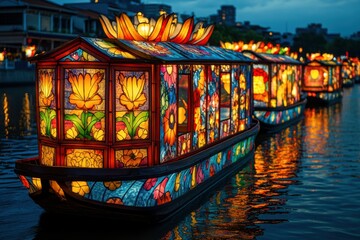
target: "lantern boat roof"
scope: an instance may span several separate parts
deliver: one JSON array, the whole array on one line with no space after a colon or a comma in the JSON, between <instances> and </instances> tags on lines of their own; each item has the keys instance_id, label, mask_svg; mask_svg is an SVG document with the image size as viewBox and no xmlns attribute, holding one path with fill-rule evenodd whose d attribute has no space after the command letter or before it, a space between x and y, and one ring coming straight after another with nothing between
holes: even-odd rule
<instances>
[{"instance_id":1,"label":"lantern boat roof","mask_svg":"<svg viewBox=\"0 0 360 240\"><path fill-rule=\"evenodd\" d=\"M243 50L242 53L246 56L247 56L256 61L259 61L269 63L278 63L291 64L295 64L299 65L303 64L303 63L289 56L281 54L277 54L265 53L256 52L249 50Z\"/></svg>"},{"instance_id":2,"label":"lantern boat roof","mask_svg":"<svg viewBox=\"0 0 360 240\"><path fill-rule=\"evenodd\" d=\"M61 46L46 53L34 56L30 61L39 61L52 59L56 61L72 61L71 54L75 54L78 50L87 52L94 55L93 61L119 61L142 62L200 62L204 63L204 61L211 62L225 62L223 63L237 62L250 63L254 61L240 53L214 46L206 46L187 44L180 44L172 42L150 42L130 40L114 39L108 39L81 37L79 37ZM93 52L93 49L98 50L98 53Z\"/></svg>"}]
</instances>

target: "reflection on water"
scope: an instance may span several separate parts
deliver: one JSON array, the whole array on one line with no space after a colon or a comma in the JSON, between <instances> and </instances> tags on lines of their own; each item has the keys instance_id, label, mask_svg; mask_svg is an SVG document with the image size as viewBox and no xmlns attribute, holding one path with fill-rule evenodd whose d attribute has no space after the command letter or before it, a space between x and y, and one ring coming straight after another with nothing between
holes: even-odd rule
<instances>
[{"instance_id":1,"label":"reflection on water","mask_svg":"<svg viewBox=\"0 0 360 240\"><path fill-rule=\"evenodd\" d=\"M4 121L4 126L5 136L7 137L9 134L9 122L10 122L9 118L9 114L8 101L6 93L4 93L3 98L3 105Z\"/></svg>"},{"instance_id":2,"label":"reflection on water","mask_svg":"<svg viewBox=\"0 0 360 240\"><path fill-rule=\"evenodd\" d=\"M301 152L302 127L300 122L299 124L286 129L280 133L268 136L259 136L259 142L255 152L254 160L244 169L234 176L223 188L218 191L204 204L198 209L192 212L183 219L177 227L167 233L163 239L253 239L264 234L264 229L260 228L262 224L277 224L288 220L286 217L281 217L289 211L282 206L286 203L287 187L297 182L296 178Z\"/></svg>"},{"instance_id":3,"label":"reflection on water","mask_svg":"<svg viewBox=\"0 0 360 240\"><path fill-rule=\"evenodd\" d=\"M17 138L30 135L36 133L35 118L35 95L33 87L25 87L20 89L16 87L11 87L9 88L2 88L0 92L2 96L0 116L0 138Z\"/></svg>"}]
</instances>

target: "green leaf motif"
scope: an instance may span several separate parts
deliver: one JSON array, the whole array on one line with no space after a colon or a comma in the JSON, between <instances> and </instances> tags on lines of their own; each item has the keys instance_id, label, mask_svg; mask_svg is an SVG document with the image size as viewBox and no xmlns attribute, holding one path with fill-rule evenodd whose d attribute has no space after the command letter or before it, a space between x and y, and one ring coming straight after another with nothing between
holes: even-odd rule
<instances>
[{"instance_id":1,"label":"green leaf motif","mask_svg":"<svg viewBox=\"0 0 360 240\"><path fill-rule=\"evenodd\" d=\"M106 116L103 112L96 112L95 114L90 112L82 112L80 116L80 117L75 114L66 114L65 116L65 120L71 121L74 125L79 133L78 137L82 139L86 138L87 139L92 140L91 131L93 127L97 122L102 121L100 120Z\"/></svg>"},{"instance_id":2,"label":"green leaf motif","mask_svg":"<svg viewBox=\"0 0 360 240\"><path fill-rule=\"evenodd\" d=\"M133 139L135 135L140 124L147 121L149 117L149 113L146 111L142 112L140 112L135 118L134 112L129 112L124 115L124 116L116 118L117 123L118 122L120 121L124 122L128 131L130 138Z\"/></svg>"}]
</instances>

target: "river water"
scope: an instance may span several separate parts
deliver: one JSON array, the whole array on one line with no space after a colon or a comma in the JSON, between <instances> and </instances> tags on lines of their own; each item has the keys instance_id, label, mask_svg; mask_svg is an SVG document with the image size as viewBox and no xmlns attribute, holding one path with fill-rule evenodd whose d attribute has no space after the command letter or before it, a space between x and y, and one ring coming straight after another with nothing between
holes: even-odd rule
<instances>
[{"instance_id":1,"label":"river water","mask_svg":"<svg viewBox=\"0 0 360 240\"><path fill-rule=\"evenodd\" d=\"M60 218L47 214L29 198L27 191L21 184L13 171L15 160L37 155L37 139L31 130L21 132L16 135L2 136L0 146L0 239L146 239L328 239L360 239L360 85L358 84L351 88L344 89L344 95L341 103L325 108L306 108L304 119L297 124L271 135L259 135L254 159L243 169L218 188L209 198L176 218L157 227L136 225L131 228L112 221L88 219ZM28 96L31 110L34 93L30 92ZM8 88L8 97L19 93ZM10 130L14 130L18 121L14 122ZM4 112L0 117L4 118Z\"/></svg>"}]
</instances>

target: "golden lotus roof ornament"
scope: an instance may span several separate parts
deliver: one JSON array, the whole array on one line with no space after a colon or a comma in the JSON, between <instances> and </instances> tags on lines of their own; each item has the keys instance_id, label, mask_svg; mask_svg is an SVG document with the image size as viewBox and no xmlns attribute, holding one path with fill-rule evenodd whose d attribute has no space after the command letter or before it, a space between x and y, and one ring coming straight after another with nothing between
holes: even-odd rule
<instances>
[{"instance_id":1,"label":"golden lotus roof ornament","mask_svg":"<svg viewBox=\"0 0 360 240\"><path fill-rule=\"evenodd\" d=\"M334 60L334 55L332 54L326 53L320 54L322 53L312 53L308 55L308 59L311 60L322 60L329 61Z\"/></svg>"},{"instance_id":2,"label":"golden lotus roof ornament","mask_svg":"<svg viewBox=\"0 0 360 240\"><path fill-rule=\"evenodd\" d=\"M161 14L157 20L147 18L140 12L134 16L133 21L124 13L120 14L120 16L116 16L114 21L109 20L106 16L102 15L100 17L100 22L107 37L111 39L118 39L142 41L161 42L172 42L186 44L205 45L208 41L214 29L214 25L211 25L204 27L202 22L197 23L194 27L194 21L193 17L186 19L184 23L179 23L175 14Z\"/></svg>"}]
</instances>

